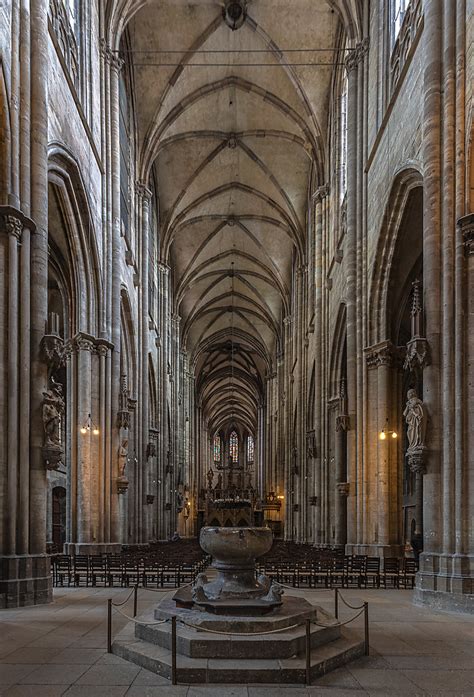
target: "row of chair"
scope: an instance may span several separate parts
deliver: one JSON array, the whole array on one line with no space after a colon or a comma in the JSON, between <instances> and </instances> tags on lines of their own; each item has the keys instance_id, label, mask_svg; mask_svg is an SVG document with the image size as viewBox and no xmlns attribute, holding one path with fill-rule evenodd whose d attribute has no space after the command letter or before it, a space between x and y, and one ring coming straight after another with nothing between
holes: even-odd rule
<instances>
[{"instance_id":1,"label":"row of chair","mask_svg":"<svg viewBox=\"0 0 474 697\"><path fill-rule=\"evenodd\" d=\"M199 561L188 563L164 562L162 559L109 554L111 555L58 555L52 558L52 568L53 582L54 586L75 585L95 586L99 585L110 586L128 586L137 584L145 587L174 588L192 582L197 574L209 563L203 559Z\"/></svg>"},{"instance_id":2,"label":"row of chair","mask_svg":"<svg viewBox=\"0 0 474 697\"><path fill-rule=\"evenodd\" d=\"M309 561L265 561L259 565L259 572L264 573L278 582L296 587L305 587L314 588L321 586L326 588L337 587L347 588L352 587L365 588L369 587L380 588L413 588L418 565L414 559L408 558L383 558L383 566L379 557L372 557L363 555L345 556L336 555L332 557L323 557L317 560Z\"/></svg>"}]
</instances>

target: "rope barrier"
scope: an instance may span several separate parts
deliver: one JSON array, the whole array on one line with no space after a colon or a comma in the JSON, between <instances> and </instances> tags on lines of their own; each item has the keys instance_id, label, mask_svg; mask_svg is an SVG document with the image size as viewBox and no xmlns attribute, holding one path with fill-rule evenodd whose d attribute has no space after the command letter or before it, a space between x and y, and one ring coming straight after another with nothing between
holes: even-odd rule
<instances>
[{"instance_id":1,"label":"rope barrier","mask_svg":"<svg viewBox=\"0 0 474 697\"><path fill-rule=\"evenodd\" d=\"M140 590L144 590L152 592L163 593L167 593L175 591L181 590L188 587L193 585L194 581L192 581L184 585L178 587L160 588L151 588L147 586L140 586L139 588Z\"/></svg>"},{"instance_id":2,"label":"rope barrier","mask_svg":"<svg viewBox=\"0 0 474 697\"><path fill-rule=\"evenodd\" d=\"M354 606L350 604L346 601L345 600L341 594L339 592L339 596L344 604L349 608L355 610L357 610L364 609L364 605L358 606Z\"/></svg>"},{"instance_id":3,"label":"rope barrier","mask_svg":"<svg viewBox=\"0 0 474 697\"><path fill-rule=\"evenodd\" d=\"M123 602L119 603L114 603L112 600L112 606L114 607L118 607L122 606L127 603L130 598L135 591L135 587L133 587L130 592L126 599Z\"/></svg>"},{"instance_id":4,"label":"rope barrier","mask_svg":"<svg viewBox=\"0 0 474 697\"><path fill-rule=\"evenodd\" d=\"M365 607L361 607L363 608L355 615L351 618L343 622L339 622L334 624L325 624L319 623L313 620L312 619L312 624L314 624L317 626L328 628L334 627L338 627L346 625L358 618L365 610Z\"/></svg>"},{"instance_id":5,"label":"rope barrier","mask_svg":"<svg viewBox=\"0 0 474 697\"><path fill-rule=\"evenodd\" d=\"M130 621L134 622L136 624L141 624L147 626L159 625L170 621L169 619L161 620L162 621L145 622L136 619L129 616L122 611L117 607L115 607L115 610L124 617Z\"/></svg>"},{"instance_id":6,"label":"rope barrier","mask_svg":"<svg viewBox=\"0 0 474 697\"><path fill-rule=\"evenodd\" d=\"M183 625L203 632L221 635L232 636L260 636L272 634L291 630L300 626L301 625L296 624L281 628L277 629L260 632L235 632L215 630L197 626L186 622L178 617L178 621Z\"/></svg>"}]
</instances>

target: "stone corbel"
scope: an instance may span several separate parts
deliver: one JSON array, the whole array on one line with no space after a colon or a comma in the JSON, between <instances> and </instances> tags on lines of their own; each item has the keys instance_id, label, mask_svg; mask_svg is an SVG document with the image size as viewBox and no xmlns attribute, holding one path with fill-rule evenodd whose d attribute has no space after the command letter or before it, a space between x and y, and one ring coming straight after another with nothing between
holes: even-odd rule
<instances>
[{"instance_id":1,"label":"stone corbel","mask_svg":"<svg viewBox=\"0 0 474 697\"><path fill-rule=\"evenodd\" d=\"M411 449L409 447L406 453L407 460L411 471L416 474L419 473L424 474L426 470L425 456L427 450L426 446L418 446Z\"/></svg>"},{"instance_id":2,"label":"stone corbel","mask_svg":"<svg viewBox=\"0 0 474 697\"><path fill-rule=\"evenodd\" d=\"M127 478L124 476L119 476L116 481L117 485L117 493L120 495L124 495L127 491L129 486L129 482Z\"/></svg>"},{"instance_id":3,"label":"stone corbel","mask_svg":"<svg viewBox=\"0 0 474 697\"><path fill-rule=\"evenodd\" d=\"M422 371L426 366L430 364L430 360L429 345L427 339L422 337L415 337L407 343L406 352L403 368L412 372Z\"/></svg>"},{"instance_id":4,"label":"stone corbel","mask_svg":"<svg viewBox=\"0 0 474 697\"><path fill-rule=\"evenodd\" d=\"M350 429L350 419L349 415L345 414L340 414L336 416L336 431L349 431Z\"/></svg>"},{"instance_id":5,"label":"stone corbel","mask_svg":"<svg viewBox=\"0 0 474 697\"><path fill-rule=\"evenodd\" d=\"M344 497L348 497L350 492L350 483L348 482L337 482L336 485L336 489L339 496Z\"/></svg>"}]
</instances>

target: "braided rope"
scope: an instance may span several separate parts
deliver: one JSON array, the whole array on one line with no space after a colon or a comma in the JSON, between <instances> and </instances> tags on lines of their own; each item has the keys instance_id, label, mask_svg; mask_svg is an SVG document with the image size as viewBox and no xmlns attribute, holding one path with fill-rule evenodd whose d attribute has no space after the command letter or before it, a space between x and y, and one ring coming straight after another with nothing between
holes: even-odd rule
<instances>
[{"instance_id":1,"label":"braided rope","mask_svg":"<svg viewBox=\"0 0 474 697\"><path fill-rule=\"evenodd\" d=\"M214 630L197 626L178 618L178 621L185 626L204 632L209 633L221 635L244 636L259 636L272 634L291 630L300 626L301 625L295 624L290 626L277 629L260 632L235 632Z\"/></svg>"},{"instance_id":2,"label":"braided rope","mask_svg":"<svg viewBox=\"0 0 474 697\"><path fill-rule=\"evenodd\" d=\"M116 611L130 621L134 622L134 623L143 625L147 626L158 625L166 623L170 621L169 619L161 620L162 621L145 622L136 619L129 616L122 611L117 607L115 607Z\"/></svg>"},{"instance_id":3,"label":"braided rope","mask_svg":"<svg viewBox=\"0 0 474 697\"><path fill-rule=\"evenodd\" d=\"M112 606L115 607L120 607L127 603L130 598L132 595L135 589L136 588L132 588L129 594L126 599L122 602L118 603L114 603L112 600Z\"/></svg>"},{"instance_id":4,"label":"braided rope","mask_svg":"<svg viewBox=\"0 0 474 697\"><path fill-rule=\"evenodd\" d=\"M346 606L351 609L358 610L364 609L364 605L358 606L354 606L348 603L339 592L338 595Z\"/></svg>"},{"instance_id":5,"label":"braided rope","mask_svg":"<svg viewBox=\"0 0 474 697\"><path fill-rule=\"evenodd\" d=\"M364 606L358 613L351 618L343 622L339 622L334 624L327 624L317 623L316 621L312 621L312 624L314 624L317 626L328 628L334 627L338 627L346 625L358 618L364 611Z\"/></svg>"}]
</instances>

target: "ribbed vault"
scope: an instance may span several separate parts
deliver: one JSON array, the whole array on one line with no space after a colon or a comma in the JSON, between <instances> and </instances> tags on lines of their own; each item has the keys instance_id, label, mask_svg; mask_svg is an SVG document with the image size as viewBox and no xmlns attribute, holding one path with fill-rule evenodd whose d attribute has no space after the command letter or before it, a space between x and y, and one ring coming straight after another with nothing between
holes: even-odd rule
<instances>
[{"instance_id":1,"label":"ribbed vault","mask_svg":"<svg viewBox=\"0 0 474 697\"><path fill-rule=\"evenodd\" d=\"M211 434L233 422L256 434L258 408L263 402L265 375L272 372L276 354L282 351L282 320L290 311L294 269L306 264L306 232L311 185L322 184L333 52L292 52L287 49L327 49L334 46L340 16L326 0L249 0L245 23L234 32L223 19L223 3L216 0L158 0L150 2L124 1L109 9L111 23L126 20L132 59L141 178L146 180L153 170L159 192L161 260L171 266L174 284L175 312L181 316L182 344L189 351L196 378L197 397Z\"/></svg>"}]
</instances>

